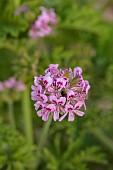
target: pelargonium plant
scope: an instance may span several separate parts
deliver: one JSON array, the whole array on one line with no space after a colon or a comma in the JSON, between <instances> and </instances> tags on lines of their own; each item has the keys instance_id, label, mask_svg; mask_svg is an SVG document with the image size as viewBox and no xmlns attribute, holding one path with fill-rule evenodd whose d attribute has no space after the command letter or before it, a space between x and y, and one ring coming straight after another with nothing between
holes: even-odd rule
<instances>
[{"instance_id":1,"label":"pelargonium plant","mask_svg":"<svg viewBox=\"0 0 113 170\"><path fill-rule=\"evenodd\" d=\"M41 13L38 17L34 23L31 27L31 28L29 32L29 36L34 39L38 38L39 37L44 37L51 34L52 30L52 25L53 25L57 24L58 20L55 12L54 9L47 9L43 7L41 7Z\"/></svg>"},{"instance_id":2,"label":"pelargonium plant","mask_svg":"<svg viewBox=\"0 0 113 170\"><path fill-rule=\"evenodd\" d=\"M80 67L76 67L72 72L72 68L64 69L66 68L58 69L58 64L50 64L48 68L45 70L45 74L44 75L36 76L34 78L34 85L31 86L32 91L31 94L31 99L37 102L34 105L37 112L37 116L42 117L42 120L47 121L49 117L50 114L53 114L53 117L54 121L58 121L56 120L62 121L68 114L68 121L74 121L75 116L82 116L86 113L80 110L83 106L86 111L86 108L85 101L88 97L88 92L90 88L89 82L88 81L83 79L82 73L82 69Z\"/></svg>"}]
</instances>

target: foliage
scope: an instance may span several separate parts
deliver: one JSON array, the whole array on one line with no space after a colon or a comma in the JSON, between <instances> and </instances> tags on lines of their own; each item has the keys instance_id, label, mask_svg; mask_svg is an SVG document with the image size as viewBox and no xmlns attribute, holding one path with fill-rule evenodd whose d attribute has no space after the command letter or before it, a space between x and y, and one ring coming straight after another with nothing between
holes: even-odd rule
<instances>
[{"instance_id":1,"label":"foliage","mask_svg":"<svg viewBox=\"0 0 113 170\"><path fill-rule=\"evenodd\" d=\"M35 147L28 144L27 143L26 139L18 132L17 132L12 129L7 125L3 124L1 124L0 127L0 147L1 145L0 152L0 169L8 169L6 170L13 169L17 170L28 169L34 169L35 167Z\"/></svg>"}]
</instances>

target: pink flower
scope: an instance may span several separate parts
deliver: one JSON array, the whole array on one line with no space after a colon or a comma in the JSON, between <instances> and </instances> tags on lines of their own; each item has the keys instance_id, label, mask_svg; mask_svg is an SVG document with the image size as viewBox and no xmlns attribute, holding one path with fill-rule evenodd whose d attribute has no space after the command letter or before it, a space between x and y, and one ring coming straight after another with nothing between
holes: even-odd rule
<instances>
[{"instance_id":1,"label":"pink flower","mask_svg":"<svg viewBox=\"0 0 113 170\"><path fill-rule=\"evenodd\" d=\"M39 85L40 81L41 81L43 76L41 74L39 77L35 76L34 79L34 85L37 86Z\"/></svg>"},{"instance_id":2,"label":"pink flower","mask_svg":"<svg viewBox=\"0 0 113 170\"><path fill-rule=\"evenodd\" d=\"M40 95L42 90L42 86L40 85L38 85L38 87L32 85L31 88L33 90L31 94L32 101L33 100L38 100L37 94L39 96Z\"/></svg>"},{"instance_id":3,"label":"pink flower","mask_svg":"<svg viewBox=\"0 0 113 170\"><path fill-rule=\"evenodd\" d=\"M80 67L76 67L75 69L74 67L74 77L78 76L82 74L82 69Z\"/></svg>"},{"instance_id":4,"label":"pink flower","mask_svg":"<svg viewBox=\"0 0 113 170\"><path fill-rule=\"evenodd\" d=\"M49 13L49 17L50 23L55 24L57 24L58 20L55 12L54 9L50 9Z\"/></svg>"},{"instance_id":5,"label":"pink flower","mask_svg":"<svg viewBox=\"0 0 113 170\"><path fill-rule=\"evenodd\" d=\"M53 80L49 75L45 75L43 78L43 83L45 86L45 88L51 87L49 86L52 84Z\"/></svg>"},{"instance_id":6,"label":"pink flower","mask_svg":"<svg viewBox=\"0 0 113 170\"><path fill-rule=\"evenodd\" d=\"M13 77L9 78L8 80L4 81L4 86L8 88L14 88L16 84L16 79Z\"/></svg>"},{"instance_id":7,"label":"pink flower","mask_svg":"<svg viewBox=\"0 0 113 170\"><path fill-rule=\"evenodd\" d=\"M80 102L79 100L79 102L74 105L74 106L70 104L67 104L65 107L65 109L66 113L58 120L61 121L65 118L68 113L69 113L68 120L69 121L74 121L74 119L75 115L82 116L85 114L84 112L77 110L82 107L83 103L84 102Z\"/></svg>"},{"instance_id":8,"label":"pink flower","mask_svg":"<svg viewBox=\"0 0 113 170\"><path fill-rule=\"evenodd\" d=\"M45 71L46 74L49 73L52 75L55 75L59 73L58 66L58 64L50 64L49 66Z\"/></svg>"},{"instance_id":9,"label":"pink flower","mask_svg":"<svg viewBox=\"0 0 113 170\"><path fill-rule=\"evenodd\" d=\"M61 97L58 99L57 100L56 96L52 96L54 95L50 96L50 100L53 104L54 102L55 109L53 118L54 120L55 121L59 119L59 114L60 110L64 112L65 114L63 107L66 101L66 98L65 97Z\"/></svg>"},{"instance_id":10,"label":"pink flower","mask_svg":"<svg viewBox=\"0 0 113 170\"><path fill-rule=\"evenodd\" d=\"M65 69L66 68L60 69L58 69L58 64L50 64L48 68L45 71L45 75L37 77L36 75L34 78L34 85L31 86L32 90L31 95L32 100L35 100L36 102L34 105L37 112L37 116L42 117L42 120L47 121L49 117L50 114L53 114L53 117L54 121L58 121L56 120L62 121L68 114L68 121L73 121L76 115L77 116L82 116L86 113L80 110L83 106L86 109L85 101L88 97L88 92L90 88L89 82L88 81L83 79L82 73L82 69L79 67L74 68L73 72L71 68Z\"/></svg>"},{"instance_id":11,"label":"pink flower","mask_svg":"<svg viewBox=\"0 0 113 170\"><path fill-rule=\"evenodd\" d=\"M43 109L38 111L37 110L37 114L41 117L42 117L42 120L47 121L50 113L55 111L55 107L54 104L50 104L48 105Z\"/></svg>"},{"instance_id":12,"label":"pink flower","mask_svg":"<svg viewBox=\"0 0 113 170\"><path fill-rule=\"evenodd\" d=\"M24 91L26 87L25 86L23 83L24 82L19 81L17 83L16 81L16 86L15 87L17 91Z\"/></svg>"},{"instance_id":13,"label":"pink flower","mask_svg":"<svg viewBox=\"0 0 113 170\"><path fill-rule=\"evenodd\" d=\"M22 5L24 6L20 6L20 7L16 9L15 14L14 12L15 16L21 15L19 14L24 13L28 11L29 9L27 5Z\"/></svg>"},{"instance_id":14,"label":"pink flower","mask_svg":"<svg viewBox=\"0 0 113 170\"><path fill-rule=\"evenodd\" d=\"M66 84L66 80L63 78L57 78L56 81L56 89L59 91L61 91L61 89L65 88Z\"/></svg>"},{"instance_id":15,"label":"pink flower","mask_svg":"<svg viewBox=\"0 0 113 170\"><path fill-rule=\"evenodd\" d=\"M2 89L2 90L9 89L15 89L17 91L24 91L25 89L26 88L24 83L20 81L17 81L15 77L13 77L9 78L10 79L3 81L5 82L0 83L0 85Z\"/></svg>"},{"instance_id":16,"label":"pink flower","mask_svg":"<svg viewBox=\"0 0 113 170\"><path fill-rule=\"evenodd\" d=\"M44 37L51 34L52 30L52 25L53 25L57 24L58 20L57 21L57 17L53 9L51 9L49 10L43 7L41 7L41 13L38 17L34 23L31 27L30 31L29 32L29 36L34 39L38 38L39 37Z\"/></svg>"}]
</instances>

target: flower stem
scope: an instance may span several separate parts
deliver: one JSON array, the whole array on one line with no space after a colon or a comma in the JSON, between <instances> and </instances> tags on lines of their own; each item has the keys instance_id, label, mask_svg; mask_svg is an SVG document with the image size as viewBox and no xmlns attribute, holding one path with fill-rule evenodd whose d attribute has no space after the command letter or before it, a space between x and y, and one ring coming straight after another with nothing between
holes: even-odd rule
<instances>
[{"instance_id":1,"label":"flower stem","mask_svg":"<svg viewBox=\"0 0 113 170\"><path fill-rule=\"evenodd\" d=\"M37 162L37 166L38 166L40 158L40 154L43 146L44 145L47 138L49 129L52 121L52 116L54 115L51 114L48 121L47 122L46 121L42 130L41 136L38 144L38 148L37 159L38 157Z\"/></svg>"},{"instance_id":2,"label":"flower stem","mask_svg":"<svg viewBox=\"0 0 113 170\"><path fill-rule=\"evenodd\" d=\"M9 118L10 124L14 130L15 128L16 130L16 126L14 116L14 109L13 102L10 98L10 101L8 102L8 106Z\"/></svg>"},{"instance_id":3,"label":"flower stem","mask_svg":"<svg viewBox=\"0 0 113 170\"><path fill-rule=\"evenodd\" d=\"M31 110L30 95L29 89L28 88L24 91L23 96L22 104L23 108L24 122L25 134L27 139L30 144L33 144L33 136L32 121Z\"/></svg>"}]
</instances>

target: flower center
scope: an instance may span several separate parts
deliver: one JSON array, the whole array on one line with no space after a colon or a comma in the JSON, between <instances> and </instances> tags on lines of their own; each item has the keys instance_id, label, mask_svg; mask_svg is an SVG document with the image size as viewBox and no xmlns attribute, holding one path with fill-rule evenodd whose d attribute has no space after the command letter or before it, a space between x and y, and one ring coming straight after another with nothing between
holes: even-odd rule
<instances>
[{"instance_id":1,"label":"flower center","mask_svg":"<svg viewBox=\"0 0 113 170\"><path fill-rule=\"evenodd\" d=\"M62 97L66 97L67 95L65 91L63 89L61 92Z\"/></svg>"}]
</instances>

